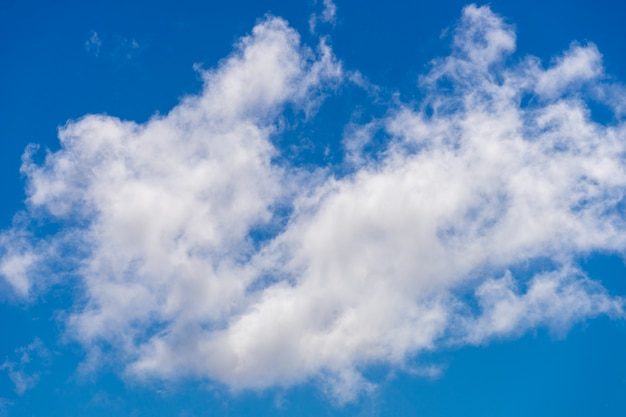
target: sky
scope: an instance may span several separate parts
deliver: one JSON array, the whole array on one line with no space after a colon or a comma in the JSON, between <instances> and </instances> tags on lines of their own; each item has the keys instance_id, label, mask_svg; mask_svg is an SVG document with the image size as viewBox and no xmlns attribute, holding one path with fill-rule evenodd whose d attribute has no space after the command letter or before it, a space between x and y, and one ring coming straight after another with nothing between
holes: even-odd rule
<instances>
[{"instance_id":1,"label":"sky","mask_svg":"<svg viewBox=\"0 0 626 417\"><path fill-rule=\"evenodd\" d=\"M0 4L0 195L0 416L561 416L624 416L626 405L626 77L624 7L610 1L493 1L489 3L313 0L302 1L158 2L5 1Z\"/></svg>"}]
</instances>

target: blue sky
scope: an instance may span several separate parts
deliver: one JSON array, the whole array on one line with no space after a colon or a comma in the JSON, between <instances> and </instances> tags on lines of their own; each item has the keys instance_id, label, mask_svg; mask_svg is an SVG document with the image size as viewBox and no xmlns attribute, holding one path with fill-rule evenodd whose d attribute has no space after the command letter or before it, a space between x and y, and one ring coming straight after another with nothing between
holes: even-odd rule
<instances>
[{"instance_id":1,"label":"blue sky","mask_svg":"<svg viewBox=\"0 0 626 417\"><path fill-rule=\"evenodd\" d=\"M626 407L626 305L626 103L623 8L608 1L594 3L549 1L470 3L351 2L312 0L304 2L72 2L5 1L1 4L0 135L2 141L0 235L0 416L275 416L622 416Z\"/></svg>"}]
</instances>

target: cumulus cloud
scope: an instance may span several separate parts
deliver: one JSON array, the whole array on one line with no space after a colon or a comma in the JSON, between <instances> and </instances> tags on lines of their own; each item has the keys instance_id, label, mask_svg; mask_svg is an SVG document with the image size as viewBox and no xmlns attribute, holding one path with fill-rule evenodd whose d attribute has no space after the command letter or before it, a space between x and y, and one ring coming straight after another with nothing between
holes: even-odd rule
<instances>
[{"instance_id":1,"label":"cumulus cloud","mask_svg":"<svg viewBox=\"0 0 626 417\"><path fill-rule=\"evenodd\" d=\"M281 19L269 18L259 24L216 69L203 73L205 85L200 95L187 97L168 114L141 124L93 114L67 124L60 132L61 150L49 154L41 166L25 158L30 214L50 217L63 226L57 235L29 248L16 230L5 232L1 273L19 294L29 292L32 264L46 262L60 242L75 249L71 269L83 281L84 297L68 320L69 333L97 358L105 350L121 361L127 376L141 378L203 377L237 390L287 386L316 378L340 401L349 401L360 391L374 387L360 372L373 362L403 367L407 360L441 347L486 343L494 338L513 337L541 325L561 333L577 322L601 314L623 318L623 304L576 266L578 257L597 251L623 253L626 248L626 126L620 121L605 125L593 121L583 95L571 93L581 82L592 86L604 76L598 48L573 44L545 70L534 57L508 62L515 49L515 31L488 7L466 6L457 26L451 55L433 62L430 71L419 80L425 96L418 105L397 105L383 118L361 127L354 125L344 142L350 174L336 176L323 167L307 170L288 163L274 140L285 130L285 107L294 108L310 117L327 92L346 78L339 62L323 41L315 51L300 44L299 35ZM384 134L389 140L375 157L362 151L375 134Z\"/></svg>"}]
</instances>

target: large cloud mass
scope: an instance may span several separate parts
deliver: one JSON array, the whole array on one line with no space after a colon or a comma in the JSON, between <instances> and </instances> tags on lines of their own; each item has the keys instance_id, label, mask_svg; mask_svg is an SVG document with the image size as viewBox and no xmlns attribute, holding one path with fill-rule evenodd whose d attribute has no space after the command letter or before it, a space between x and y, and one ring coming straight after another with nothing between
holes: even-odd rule
<instances>
[{"instance_id":1,"label":"large cloud mass","mask_svg":"<svg viewBox=\"0 0 626 417\"><path fill-rule=\"evenodd\" d=\"M347 400L368 383L359 372L372 362L401 366L420 352L450 345L484 343L495 337L511 337L541 325L560 331L577 321L600 314L622 317L622 304L575 265L578 257L597 251L625 252L626 246L626 126L618 120L605 125L592 120L586 99L607 97L601 57L595 45L573 44L546 69L537 58L509 59L515 48L515 32L487 7L467 6L456 28L451 55L433 62L430 71L420 79L424 99L416 106L395 105L385 116L345 137L346 159L354 169L340 178L321 168L307 171L287 163L274 139L281 135L287 106L310 115L332 87L348 78L324 41L314 51L300 44L299 35L278 17L259 23L217 69L204 73L205 87L199 95L186 98L168 114L140 124L94 114L66 125L60 132L61 148L38 166L25 156L30 215L51 217L62 229L54 237L36 241L18 226L2 235L3 254L0 271L16 292L27 297L41 268L51 271L64 250L74 254L61 265L83 281L84 299L67 319L68 330L96 359L102 350L123 361L128 376L170 378L193 375L219 381L234 389L292 385L314 377L322 378L338 399ZM389 141L376 155L359 151L374 133L383 133Z\"/></svg>"}]
</instances>

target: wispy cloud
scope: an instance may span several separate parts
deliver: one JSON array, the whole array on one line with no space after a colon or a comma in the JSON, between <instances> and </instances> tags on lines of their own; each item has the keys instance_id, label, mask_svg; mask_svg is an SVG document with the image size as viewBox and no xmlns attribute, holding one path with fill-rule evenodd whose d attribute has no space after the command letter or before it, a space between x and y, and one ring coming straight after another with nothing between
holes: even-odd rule
<instances>
[{"instance_id":1,"label":"wispy cloud","mask_svg":"<svg viewBox=\"0 0 626 417\"><path fill-rule=\"evenodd\" d=\"M115 46L111 54L111 58L115 61L128 61L134 58L140 50L140 44L134 39L128 39L121 36L117 36L115 42Z\"/></svg>"},{"instance_id":2,"label":"wispy cloud","mask_svg":"<svg viewBox=\"0 0 626 417\"><path fill-rule=\"evenodd\" d=\"M100 49L102 45L102 42L97 32L93 31L92 30L89 38L85 43L85 49L88 53L92 53L94 56L98 57L100 53Z\"/></svg>"},{"instance_id":3,"label":"wispy cloud","mask_svg":"<svg viewBox=\"0 0 626 417\"><path fill-rule=\"evenodd\" d=\"M134 58L141 49L139 42L133 38L128 38L118 35L109 40L106 45L103 46L103 42L101 36L95 31L91 31L90 37L85 43L85 49L87 53L92 54L97 58L101 56L118 63L128 61Z\"/></svg>"},{"instance_id":4,"label":"wispy cloud","mask_svg":"<svg viewBox=\"0 0 626 417\"><path fill-rule=\"evenodd\" d=\"M46 361L49 355L47 350L39 339L35 339L30 345L16 349L15 353L20 357L12 361L7 359L0 367L0 370L6 371L11 381L14 385L15 391L18 395L22 395L28 390L33 388L38 382L40 375L40 370L41 360ZM39 370L30 370L34 367ZM37 362L36 366L32 363ZM0 400L0 407L2 403Z\"/></svg>"},{"instance_id":5,"label":"wispy cloud","mask_svg":"<svg viewBox=\"0 0 626 417\"><path fill-rule=\"evenodd\" d=\"M311 33L315 33L318 23L325 23L334 25L336 23L337 7L335 3L331 0L323 0L322 5L322 10L318 13L314 13L310 15L309 22L309 29Z\"/></svg>"},{"instance_id":6,"label":"wispy cloud","mask_svg":"<svg viewBox=\"0 0 626 417\"><path fill-rule=\"evenodd\" d=\"M4 417L8 416L8 410L7 410L13 403L5 398L0 398L0 417Z\"/></svg>"},{"instance_id":7,"label":"wispy cloud","mask_svg":"<svg viewBox=\"0 0 626 417\"><path fill-rule=\"evenodd\" d=\"M19 230L5 232L2 273L17 292L27 293L37 264L49 262L56 246L69 241L80 250L71 263L72 272L83 280L86 301L67 321L70 334L90 352L110 351L123 364L126 375L137 378L175 378L193 375L217 380L235 390L291 385L316 378L341 402L374 387L360 372L373 362L402 367L408 359L445 346L487 343L494 338L513 337L540 326L563 333L574 323L602 314L623 318L623 304L575 265L578 257L597 251L623 251L626 247L626 126L619 119L607 125L593 121L583 95L606 82L599 52L593 44L573 44L545 69L537 58L509 59L515 50L515 31L488 7L467 6L456 29L451 56L433 61L430 71L419 79L425 98L416 105L394 104L384 117L350 130L344 141L351 174L336 176L324 167L307 170L284 161L274 139L283 133L286 107L311 115L324 95L349 78L325 42L314 51L300 43L299 35L281 19L269 18L259 24L216 69L203 72L205 87L200 95L187 97L168 114L141 124L93 114L67 124L60 132L61 148L38 166L27 155L22 171L27 175L29 215L43 214L63 225L58 235L28 248ZM363 151L377 133L389 139L376 158ZM617 113L616 101L614 96L604 104ZM531 266L542 260L541 271Z\"/></svg>"}]
</instances>

